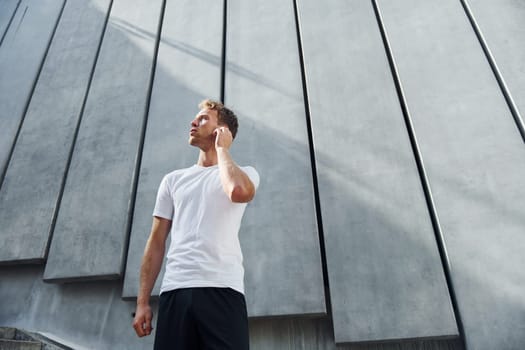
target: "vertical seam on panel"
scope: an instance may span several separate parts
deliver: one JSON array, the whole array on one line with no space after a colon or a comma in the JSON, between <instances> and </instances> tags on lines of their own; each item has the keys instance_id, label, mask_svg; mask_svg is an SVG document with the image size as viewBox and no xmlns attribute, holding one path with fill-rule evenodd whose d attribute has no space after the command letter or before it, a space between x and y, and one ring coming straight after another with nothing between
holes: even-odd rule
<instances>
[{"instance_id":1,"label":"vertical seam on panel","mask_svg":"<svg viewBox=\"0 0 525 350\"><path fill-rule=\"evenodd\" d=\"M45 62L47 58L48 52L53 40L59 23L65 6L65 0L63 2L50 37L38 68L27 98L25 104L20 120L18 124L16 133L10 148L8 156L6 160L5 166L0 175L0 187L1 187L12 157L14 152L15 147L19 137L26 115L32 99L33 94L35 90L41 73Z\"/></svg>"},{"instance_id":2,"label":"vertical seam on panel","mask_svg":"<svg viewBox=\"0 0 525 350\"><path fill-rule=\"evenodd\" d=\"M440 224L431 189L420 150L405 96L394 57L384 25L382 17L377 0L371 0L373 6L383 42L396 90L411 144L428 208L444 272L445 277L448 287L452 305L461 339L464 347L466 346L463 324L458 306L453 282L451 277L450 264L442 230Z\"/></svg>"},{"instance_id":3,"label":"vertical seam on panel","mask_svg":"<svg viewBox=\"0 0 525 350\"><path fill-rule=\"evenodd\" d=\"M326 251L324 240L324 235L319 192L314 144L313 139L313 132L311 122L311 118L309 100L307 88L307 82L304 61L304 53L302 43L301 29L297 3L297 0L293 0L294 13L298 48L298 53L300 64L301 79L302 85L306 124L307 128L309 149L312 173L314 197L318 230L323 278L325 290L325 295L326 307L328 314L331 314L331 302L329 290L329 281L327 268Z\"/></svg>"},{"instance_id":4,"label":"vertical seam on panel","mask_svg":"<svg viewBox=\"0 0 525 350\"><path fill-rule=\"evenodd\" d=\"M520 133L523 141L525 141L525 125L523 120L501 73L496 63L496 61L485 39L479 26L476 21L472 11L466 0L460 0L460 1L467 16L484 52L506 101Z\"/></svg>"},{"instance_id":5,"label":"vertical seam on panel","mask_svg":"<svg viewBox=\"0 0 525 350\"><path fill-rule=\"evenodd\" d=\"M70 151L66 163L65 169L56 203L50 228L49 236L45 252L45 260L47 260L47 256L49 253L49 247L52 241L57 218L63 195L74 151L83 116L90 90L95 70L99 57L106 30L113 4L113 0L110 0L109 7L108 5L105 21L101 33L93 64L91 70L81 107L79 114L72 141L71 140Z\"/></svg>"},{"instance_id":6,"label":"vertical seam on panel","mask_svg":"<svg viewBox=\"0 0 525 350\"><path fill-rule=\"evenodd\" d=\"M145 137L150 108L151 99L154 81L155 79L159 48L160 44L166 4L166 0L163 0L162 2L158 25L155 45L153 55L153 60L150 74L150 78L147 95L139 144L136 156L136 161L130 194L130 198L131 198L128 209L128 216L125 233L125 239L121 267L121 276L123 275L126 267L129 247L130 237L135 206L136 196L140 174Z\"/></svg>"},{"instance_id":7,"label":"vertical seam on panel","mask_svg":"<svg viewBox=\"0 0 525 350\"><path fill-rule=\"evenodd\" d=\"M226 67L226 62L227 28L227 0L224 0L223 5L223 21L222 44L221 61L220 92L220 101L224 103L225 95L225 89Z\"/></svg>"},{"instance_id":8,"label":"vertical seam on panel","mask_svg":"<svg viewBox=\"0 0 525 350\"><path fill-rule=\"evenodd\" d=\"M5 30L0 39L0 46L1 46L6 35L9 30L11 24L15 16L21 2L21 0L19 0L11 16L10 20L9 20Z\"/></svg>"},{"instance_id":9,"label":"vertical seam on panel","mask_svg":"<svg viewBox=\"0 0 525 350\"><path fill-rule=\"evenodd\" d=\"M14 33L13 35L16 36L23 22L29 6L27 5L26 5L23 13L19 20Z\"/></svg>"}]
</instances>

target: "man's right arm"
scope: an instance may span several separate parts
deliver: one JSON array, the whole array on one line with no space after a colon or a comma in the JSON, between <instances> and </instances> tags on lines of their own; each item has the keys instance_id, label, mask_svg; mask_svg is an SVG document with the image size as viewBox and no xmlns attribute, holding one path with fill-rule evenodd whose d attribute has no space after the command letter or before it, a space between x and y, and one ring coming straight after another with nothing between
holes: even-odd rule
<instances>
[{"instance_id":1,"label":"man's right arm","mask_svg":"<svg viewBox=\"0 0 525 350\"><path fill-rule=\"evenodd\" d=\"M140 271L140 282L137 300L137 304L133 326L138 336L142 337L150 334L152 330L152 313L149 301L156 279L160 271L165 251L166 240L170 230L172 221L156 216L154 217L150 236L146 245Z\"/></svg>"}]
</instances>

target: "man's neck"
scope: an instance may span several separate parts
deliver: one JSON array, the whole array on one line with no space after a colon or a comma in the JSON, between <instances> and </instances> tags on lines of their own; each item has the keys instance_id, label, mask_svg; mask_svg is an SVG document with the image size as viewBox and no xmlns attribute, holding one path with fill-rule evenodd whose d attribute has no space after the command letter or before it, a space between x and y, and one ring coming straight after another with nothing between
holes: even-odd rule
<instances>
[{"instance_id":1,"label":"man's neck","mask_svg":"<svg viewBox=\"0 0 525 350\"><path fill-rule=\"evenodd\" d=\"M206 151L201 149L199 153L199 156L197 164L200 166L207 167L215 165L218 163L217 153L214 147L209 148L211 149L206 150Z\"/></svg>"}]
</instances>

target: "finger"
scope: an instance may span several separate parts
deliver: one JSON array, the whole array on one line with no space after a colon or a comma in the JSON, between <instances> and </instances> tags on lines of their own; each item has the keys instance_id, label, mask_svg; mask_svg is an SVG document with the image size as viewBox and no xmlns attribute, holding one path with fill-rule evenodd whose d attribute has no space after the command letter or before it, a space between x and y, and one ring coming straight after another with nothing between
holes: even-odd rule
<instances>
[{"instance_id":1,"label":"finger","mask_svg":"<svg viewBox=\"0 0 525 350\"><path fill-rule=\"evenodd\" d=\"M136 332L139 337L143 337L145 335L144 330L140 327L139 326L136 330Z\"/></svg>"},{"instance_id":2,"label":"finger","mask_svg":"<svg viewBox=\"0 0 525 350\"><path fill-rule=\"evenodd\" d=\"M138 322L134 322L133 327L137 335L137 336L141 337L145 334L143 334L143 330L141 326Z\"/></svg>"},{"instance_id":3,"label":"finger","mask_svg":"<svg viewBox=\"0 0 525 350\"><path fill-rule=\"evenodd\" d=\"M150 335L153 329L150 324L146 329L145 327L144 333L145 331L145 335Z\"/></svg>"},{"instance_id":4,"label":"finger","mask_svg":"<svg viewBox=\"0 0 525 350\"><path fill-rule=\"evenodd\" d=\"M142 337L149 334L151 331L151 329L148 333L147 328L148 330L147 322L143 317L142 319L136 320L134 321L133 326L136 332L139 337Z\"/></svg>"},{"instance_id":5,"label":"finger","mask_svg":"<svg viewBox=\"0 0 525 350\"><path fill-rule=\"evenodd\" d=\"M150 334L152 330L151 323L151 319L146 319L146 321L143 325L143 329L146 335L148 335Z\"/></svg>"},{"instance_id":6,"label":"finger","mask_svg":"<svg viewBox=\"0 0 525 350\"><path fill-rule=\"evenodd\" d=\"M150 335L152 328L150 327L148 327L144 325L140 328L140 335L138 336L142 337L145 336Z\"/></svg>"},{"instance_id":7,"label":"finger","mask_svg":"<svg viewBox=\"0 0 525 350\"><path fill-rule=\"evenodd\" d=\"M150 334L153 328L152 325L153 314L150 312L146 314L145 321L145 328L148 336Z\"/></svg>"},{"instance_id":8,"label":"finger","mask_svg":"<svg viewBox=\"0 0 525 350\"><path fill-rule=\"evenodd\" d=\"M228 127L224 127L223 129L223 133L226 135L232 135L232 134Z\"/></svg>"},{"instance_id":9,"label":"finger","mask_svg":"<svg viewBox=\"0 0 525 350\"><path fill-rule=\"evenodd\" d=\"M148 331L148 329L146 325L144 324L142 324L140 328L141 336L144 336L149 334Z\"/></svg>"}]
</instances>

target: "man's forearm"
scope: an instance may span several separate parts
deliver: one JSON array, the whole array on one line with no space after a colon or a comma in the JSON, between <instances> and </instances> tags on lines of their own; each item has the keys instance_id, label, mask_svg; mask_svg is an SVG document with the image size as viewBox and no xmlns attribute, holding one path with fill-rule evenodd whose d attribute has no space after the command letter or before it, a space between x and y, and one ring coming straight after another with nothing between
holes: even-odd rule
<instances>
[{"instance_id":1,"label":"man's forearm","mask_svg":"<svg viewBox=\"0 0 525 350\"><path fill-rule=\"evenodd\" d=\"M160 271L164 255L166 240L168 234L171 226L171 220L155 216L153 220L151 233L146 245L141 265L139 290L137 298L137 304L136 311L133 323L133 327L140 338L151 334L152 328L152 312L149 303L151 293L157 277Z\"/></svg>"},{"instance_id":2,"label":"man's forearm","mask_svg":"<svg viewBox=\"0 0 525 350\"><path fill-rule=\"evenodd\" d=\"M147 244L141 266L139 290L137 300L137 304L149 304L151 293L161 268L164 255L165 247L165 243L155 243L149 240Z\"/></svg>"},{"instance_id":3,"label":"man's forearm","mask_svg":"<svg viewBox=\"0 0 525 350\"><path fill-rule=\"evenodd\" d=\"M255 189L253 184L247 174L238 167L233 160L227 148L217 148L218 163L221 182L224 190L229 197L234 202L249 202L253 197L255 193Z\"/></svg>"}]
</instances>

